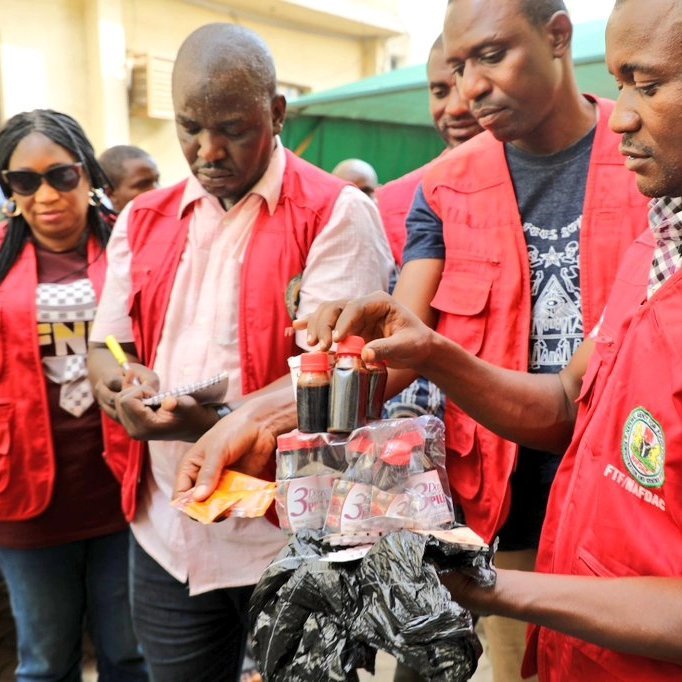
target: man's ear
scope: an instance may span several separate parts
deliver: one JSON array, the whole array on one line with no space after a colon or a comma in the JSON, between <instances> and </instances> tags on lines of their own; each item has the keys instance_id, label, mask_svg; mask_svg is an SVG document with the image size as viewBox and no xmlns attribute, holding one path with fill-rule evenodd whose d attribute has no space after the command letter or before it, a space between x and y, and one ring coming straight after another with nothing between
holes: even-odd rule
<instances>
[{"instance_id":1,"label":"man's ear","mask_svg":"<svg viewBox=\"0 0 682 682\"><path fill-rule=\"evenodd\" d=\"M271 104L272 120L273 130L274 134L279 135L282 131L286 115L286 98L282 95L278 94L273 96Z\"/></svg>"},{"instance_id":2,"label":"man's ear","mask_svg":"<svg viewBox=\"0 0 682 682\"><path fill-rule=\"evenodd\" d=\"M554 58L561 58L570 50L573 28L571 21L568 15L565 11L556 11L546 24L545 28L549 37Z\"/></svg>"}]
</instances>

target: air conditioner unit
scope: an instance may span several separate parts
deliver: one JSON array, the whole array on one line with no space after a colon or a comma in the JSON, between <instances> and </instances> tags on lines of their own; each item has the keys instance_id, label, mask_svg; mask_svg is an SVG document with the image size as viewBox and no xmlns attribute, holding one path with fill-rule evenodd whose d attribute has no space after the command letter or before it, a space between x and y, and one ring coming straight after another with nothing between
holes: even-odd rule
<instances>
[{"instance_id":1,"label":"air conditioner unit","mask_svg":"<svg viewBox=\"0 0 682 682\"><path fill-rule=\"evenodd\" d=\"M171 88L171 77L174 60L156 55L145 54L143 55L135 55L132 60L132 74L130 92L130 109L132 115L143 116L148 118L170 120L174 119Z\"/></svg>"}]
</instances>

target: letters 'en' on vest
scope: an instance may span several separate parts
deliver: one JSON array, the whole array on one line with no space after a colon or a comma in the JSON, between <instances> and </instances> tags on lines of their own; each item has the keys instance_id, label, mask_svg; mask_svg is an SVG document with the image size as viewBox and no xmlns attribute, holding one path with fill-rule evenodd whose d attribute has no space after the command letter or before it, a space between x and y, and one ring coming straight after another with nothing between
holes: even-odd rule
<instances>
[{"instance_id":1,"label":"letters 'en' on vest","mask_svg":"<svg viewBox=\"0 0 682 682\"><path fill-rule=\"evenodd\" d=\"M475 355L499 366L526 372L528 365L531 306L529 257L503 145L485 131L463 145L447 152L425 173L423 188L426 200L443 222L446 258L442 280L431 305L439 311L438 331ZM584 329L589 332L600 318L622 254L647 223L647 200L637 189L634 174L627 171L618 149L619 138L608 129L608 120L614 105L611 101L590 97L597 104L599 115L587 180L580 239L580 274ZM449 478L454 498L463 508L468 525L490 542L506 520L511 502L510 480L518 453L518 447L481 427L448 400L445 419Z\"/></svg>"}]
</instances>

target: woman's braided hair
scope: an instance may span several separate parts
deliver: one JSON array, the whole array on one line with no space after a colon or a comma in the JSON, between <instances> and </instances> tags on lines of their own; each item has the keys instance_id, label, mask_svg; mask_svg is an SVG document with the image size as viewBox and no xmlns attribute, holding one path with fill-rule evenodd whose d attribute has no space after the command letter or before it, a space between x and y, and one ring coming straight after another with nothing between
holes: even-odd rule
<instances>
[{"instance_id":1,"label":"woman's braided hair","mask_svg":"<svg viewBox=\"0 0 682 682\"><path fill-rule=\"evenodd\" d=\"M107 179L97 160L93 147L79 123L69 115L49 109L38 109L33 111L20 113L10 118L0 131L0 170L6 170L13 152L22 139L31 134L37 132L42 134L72 154L76 160L82 164L93 189L102 189L107 183ZM30 228L24 217L20 215L8 219L6 236L0 248L0 282L3 281L21 253L30 235ZM104 249L112 229L102 216L99 206L88 205L87 228ZM0 174L0 185L5 196L10 196L11 190Z\"/></svg>"}]
</instances>

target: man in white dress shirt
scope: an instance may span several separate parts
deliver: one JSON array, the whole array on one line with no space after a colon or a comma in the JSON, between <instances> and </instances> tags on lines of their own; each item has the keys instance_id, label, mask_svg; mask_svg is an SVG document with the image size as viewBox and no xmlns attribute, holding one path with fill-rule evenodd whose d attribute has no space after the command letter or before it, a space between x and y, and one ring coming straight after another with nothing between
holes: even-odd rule
<instances>
[{"instance_id":1,"label":"man in white dress shirt","mask_svg":"<svg viewBox=\"0 0 682 682\"><path fill-rule=\"evenodd\" d=\"M177 465L195 440L219 421L223 442L240 457L239 468L258 475L273 458L277 433L290 429L296 414L285 357L306 348L305 338L284 335L293 318L310 314L324 299L356 295L387 287L392 260L375 205L361 191L302 161L283 148L278 136L284 123L285 99L276 93L275 68L267 46L253 32L228 24L211 24L195 30L181 46L174 67L172 87L178 138L193 175L178 185L140 195L121 213L110 242L108 276L91 337L90 370L98 401L140 442L132 452L123 481L123 504L132 524L131 562L134 624L154 679L170 682L238 679L246 631L246 606L254 584L285 541L284 533L264 519L231 519L208 527L195 523L170 506ZM167 402L155 412L141 403L144 392L208 378L226 370L230 382L221 405L205 406L186 396ZM102 343L108 334L116 335L128 354L133 372L145 386L130 386Z\"/></svg>"}]
</instances>

